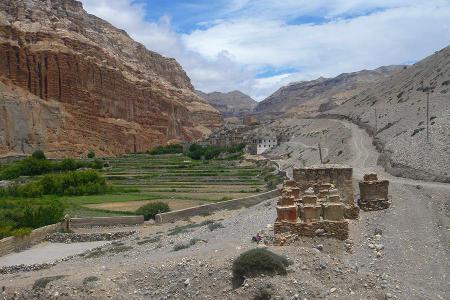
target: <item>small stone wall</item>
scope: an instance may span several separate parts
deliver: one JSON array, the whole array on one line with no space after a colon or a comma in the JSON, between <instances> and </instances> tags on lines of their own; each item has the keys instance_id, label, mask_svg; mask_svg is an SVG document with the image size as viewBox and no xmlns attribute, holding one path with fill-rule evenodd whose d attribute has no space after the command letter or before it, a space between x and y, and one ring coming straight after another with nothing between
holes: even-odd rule
<instances>
[{"instance_id":1,"label":"small stone wall","mask_svg":"<svg viewBox=\"0 0 450 300\"><path fill-rule=\"evenodd\" d=\"M21 237L8 237L0 240L0 256L6 255L10 253L20 251L30 247L31 246L39 243L45 239L47 235L56 232L61 229L61 224L58 223L35 229L28 235Z\"/></svg>"},{"instance_id":2,"label":"small stone wall","mask_svg":"<svg viewBox=\"0 0 450 300\"><path fill-rule=\"evenodd\" d=\"M144 216L118 216L116 217L101 217L79 218L70 218L70 227L74 228L81 227L106 226L113 226L126 225L130 226L135 225L139 225L144 223Z\"/></svg>"},{"instance_id":3,"label":"small stone wall","mask_svg":"<svg viewBox=\"0 0 450 300\"><path fill-rule=\"evenodd\" d=\"M278 189L276 189L265 193L243 198L225 201L209 204L199 206L176 211L158 214L155 218L156 223L163 223L174 222L180 220L188 219L188 218L205 214L210 214L216 211L223 210L227 210L238 209L243 207L247 207L255 205L263 201L277 197L281 194Z\"/></svg>"},{"instance_id":4,"label":"small stone wall","mask_svg":"<svg viewBox=\"0 0 450 300\"><path fill-rule=\"evenodd\" d=\"M83 234L77 233L66 233L58 232L47 235L46 240L53 243L67 243L65 244L72 243L86 242L103 241L110 241L120 239L127 237L136 233L136 231L123 231L125 232L102 233L87 233Z\"/></svg>"},{"instance_id":5,"label":"small stone wall","mask_svg":"<svg viewBox=\"0 0 450 300\"><path fill-rule=\"evenodd\" d=\"M284 222L276 222L274 225L274 233L277 234L286 234L284 233L295 234L301 236L305 236L312 237L320 235L322 236L335 238L341 240L347 240L349 233L349 224L347 220L341 221L335 221L324 220L316 222L298 222L294 223Z\"/></svg>"},{"instance_id":6,"label":"small stone wall","mask_svg":"<svg viewBox=\"0 0 450 300\"><path fill-rule=\"evenodd\" d=\"M317 165L293 170L293 178L297 183L299 188L303 191L313 186L324 183L331 183L338 189L343 202L350 205L354 205L354 196L352 182L352 176L353 170L351 167L342 165L329 164L327 165Z\"/></svg>"}]
</instances>

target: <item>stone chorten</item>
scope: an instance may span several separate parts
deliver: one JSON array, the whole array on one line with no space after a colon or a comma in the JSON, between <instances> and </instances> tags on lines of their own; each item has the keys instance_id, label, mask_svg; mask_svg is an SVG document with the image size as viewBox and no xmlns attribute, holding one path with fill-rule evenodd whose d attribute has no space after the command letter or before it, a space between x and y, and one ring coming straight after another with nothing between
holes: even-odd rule
<instances>
[{"instance_id":1,"label":"stone chorten","mask_svg":"<svg viewBox=\"0 0 450 300\"><path fill-rule=\"evenodd\" d=\"M391 200L388 194L389 182L388 180L378 180L377 174L372 173L364 175L363 180L359 182L360 196L358 200L358 204L361 209L367 211L387 209L391 204Z\"/></svg>"}]
</instances>

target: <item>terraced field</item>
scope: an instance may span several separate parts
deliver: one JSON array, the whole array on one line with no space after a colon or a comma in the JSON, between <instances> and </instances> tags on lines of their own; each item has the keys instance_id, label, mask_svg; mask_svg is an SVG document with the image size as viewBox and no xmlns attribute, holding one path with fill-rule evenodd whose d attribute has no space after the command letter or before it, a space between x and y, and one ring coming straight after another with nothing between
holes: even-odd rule
<instances>
[{"instance_id":1,"label":"terraced field","mask_svg":"<svg viewBox=\"0 0 450 300\"><path fill-rule=\"evenodd\" d=\"M167 202L172 210L185 208L211 202L221 201L250 196L267 190L264 178L271 170L261 168L253 164L236 161L217 160L205 161L196 161L182 155L163 155L133 154L107 160L110 166L105 173L108 183L113 186L129 191L125 193L112 194L96 196L74 197L66 198L65 203L82 201L82 207L92 212L96 211L105 213L124 212L132 213L139 207L152 201L160 201ZM73 215L87 213L82 211L72 211Z\"/></svg>"}]
</instances>

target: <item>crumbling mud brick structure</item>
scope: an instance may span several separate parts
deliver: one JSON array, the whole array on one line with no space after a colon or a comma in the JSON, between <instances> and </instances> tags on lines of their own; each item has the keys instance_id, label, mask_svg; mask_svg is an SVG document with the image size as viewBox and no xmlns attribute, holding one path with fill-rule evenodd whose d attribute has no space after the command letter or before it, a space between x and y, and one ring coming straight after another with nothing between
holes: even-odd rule
<instances>
[{"instance_id":1,"label":"crumbling mud brick structure","mask_svg":"<svg viewBox=\"0 0 450 300\"><path fill-rule=\"evenodd\" d=\"M327 183L321 184L316 186L319 191L317 194L312 186L309 187L302 193L296 181L285 181L284 185L281 190L281 196L277 204L277 219L274 225L274 234L285 234L307 236L323 235L343 240L347 239L349 230L348 222L345 218L345 204L342 200L339 192L333 184Z\"/></svg>"},{"instance_id":2,"label":"crumbling mud brick structure","mask_svg":"<svg viewBox=\"0 0 450 300\"><path fill-rule=\"evenodd\" d=\"M389 182L388 180L378 180L377 174L365 174L363 180L359 182L360 196L358 200L358 204L361 209L367 211L380 210L389 208L391 202L390 198L388 194Z\"/></svg>"},{"instance_id":3,"label":"crumbling mud brick structure","mask_svg":"<svg viewBox=\"0 0 450 300\"><path fill-rule=\"evenodd\" d=\"M359 209L355 202L352 180L353 169L348 166L333 164L326 164L324 165L315 165L308 167L296 169L293 170L293 177L301 191L304 191L311 187L313 188L315 194L320 195L321 193L321 189L324 185L331 184L337 189L340 200L344 205L344 217L347 219L357 219L359 215Z\"/></svg>"}]
</instances>

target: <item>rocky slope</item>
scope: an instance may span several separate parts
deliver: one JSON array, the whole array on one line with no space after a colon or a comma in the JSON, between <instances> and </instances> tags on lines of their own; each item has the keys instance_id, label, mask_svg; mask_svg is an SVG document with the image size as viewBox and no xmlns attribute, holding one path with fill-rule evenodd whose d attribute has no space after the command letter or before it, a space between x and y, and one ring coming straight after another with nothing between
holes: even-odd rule
<instances>
[{"instance_id":1,"label":"rocky slope","mask_svg":"<svg viewBox=\"0 0 450 300\"><path fill-rule=\"evenodd\" d=\"M189 79L179 64L174 60L149 51L142 45L134 41L123 31L84 11L80 2L74 0L24 1L6 0L0 2L0 113L0 155L28 153L39 147L54 156L64 156L81 155L91 148L103 156L134 151L143 151L154 145L164 143L172 139L187 140L199 138L221 124L222 120L220 113L195 94Z\"/></svg>"},{"instance_id":2,"label":"rocky slope","mask_svg":"<svg viewBox=\"0 0 450 300\"><path fill-rule=\"evenodd\" d=\"M345 116L374 134L376 144L383 154L380 162L393 174L412 178L445 181L450 182L450 111L450 46L449 46L387 79L376 84L372 87L349 99L339 107L331 110L327 113ZM430 142L427 142L427 92L429 92L429 128Z\"/></svg>"},{"instance_id":3,"label":"rocky slope","mask_svg":"<svg viewBox=\"0 0 450 300\"><path fill-rule=\"evenodd\" d=\"M276 115L283 114L287 112L313 112L319 110L327 110L336 106L351 97L359 93L374 83L391 75L394 74L403 68L402 66L388 66L372 70L364 70L357 72L342 74L334 78L320 78L310 81L295 82L281 88L270 96L258 104L254 111L262 115Z\"/></svg>"},{"instance_id":4,"label":"rocky slope","mask_svg":"<svg viewBox=\"0 0 450 300\"><path fill-rule=\"evenodd\" d=\"M216 92L208 93L204 93L200 91L197 91L198 95L203 98L207 100L210 104L218 110L226 117L241 117L248 113L251 113L258 103L258 102L253 99L249 96L239 91L234 91L227 93Z\"/></svg>"}]
</instances>

